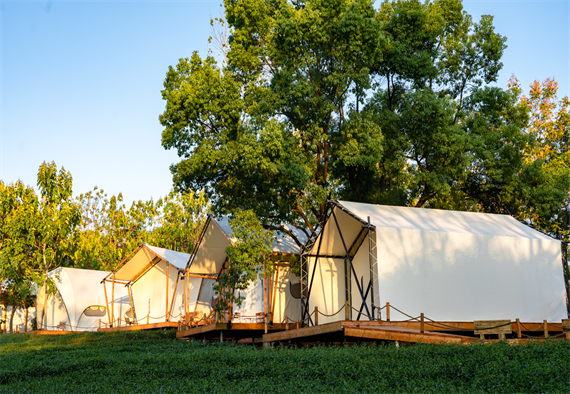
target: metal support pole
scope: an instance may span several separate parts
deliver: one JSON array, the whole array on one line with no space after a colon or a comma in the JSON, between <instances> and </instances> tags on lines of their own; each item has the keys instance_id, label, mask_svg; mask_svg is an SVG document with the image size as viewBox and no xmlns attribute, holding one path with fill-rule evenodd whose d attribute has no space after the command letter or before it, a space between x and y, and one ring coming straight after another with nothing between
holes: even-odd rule
<instances>
[{"instance_id":1,"label":"metal support pole","mask_svg":"<svg viewBox=\"0 0 570 394\"><path fill-rule=\"evenodd\" d=\"M371 232L371 228L370 215L367 219L368 225L368 232L367 237L368 235L369 259L370 278L371 294L371 307L372 311L371 318L372 321L375 317L374 283L374 279L376 278L377 274L376 270L377 268L376 263L376 259L373 255L372 246Z\"/></svg>"},{"instance_id":2,"label":"metal support pole","mask_svg":"<svg viewBox=\"0 0 570 394\"><path fill-rule=\"evenodd\" d=\"M345 243L344 240L339 224L333 209L332 214L337 228L345 251L346 256L350 264L351 269L353 274L356 279L358 277L357 276ZM366 310L368 316L372 316L366 304L366 300L365 300L363 292L358 280L356 280L356 282L358 289Z\"/></svg>"},{"instance_id":3,"label":"metal support pole","mask_svg":"<svg viewBox=\"0 0 570 394\"><path fill-rule=\"evenodd\" d=\"M324 231L326 226L326 214L325 217L319 239L319 243L317 249L317 254L315 258L315 262L313 266L313 270L309 287L307 295L307 302L303 309L304 309L302 319L303 321L305 318L305 314L309 314L308 310L309 306L309 300L312 289L313 282L316 270L317 264L319 263L320 251L322 243L322 239L324 235ZM303 290L301 293L301 298L303 301ZM311 320L310 317L309 315L309 320ZM328 205L327 208L328 211Z\"/></svg>"},{"instance_id":4,"label":"metal support pole","mask_svg":"<svg viewBox=\"0 0 570 394\"><path fill-rule=\"evenodd\" d=\"M112 289L111 306L111 312L113 324L114 324L115 317L114 312L114 291L115 277L115 273L113 273L112 282Z\"/></svg>"}]
</instances>

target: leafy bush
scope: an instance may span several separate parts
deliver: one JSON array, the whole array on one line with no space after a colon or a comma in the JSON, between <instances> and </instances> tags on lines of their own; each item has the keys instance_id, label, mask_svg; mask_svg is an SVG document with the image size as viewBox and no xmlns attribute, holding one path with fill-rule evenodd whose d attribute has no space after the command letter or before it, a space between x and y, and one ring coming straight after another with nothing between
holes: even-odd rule
<instances>
[{"instance_id":1,"label":"leafy bush","mask_svg":"<svg viewBox=\"0 0 570 394\"><path fill-rule=\"evenodd\" d=\"M511 346L505 342L489 344L457 345L415 345L398 348L392 345L327 347L258 349L243 345L178 341L173 331L152 331L148 332L89 333L60 336L5 335L0 338L1 356L0 392L158 392L173 393L196 392L410 392L523 392L570 393L570 341L554 341Z\"/></svg>"}]
</instances>

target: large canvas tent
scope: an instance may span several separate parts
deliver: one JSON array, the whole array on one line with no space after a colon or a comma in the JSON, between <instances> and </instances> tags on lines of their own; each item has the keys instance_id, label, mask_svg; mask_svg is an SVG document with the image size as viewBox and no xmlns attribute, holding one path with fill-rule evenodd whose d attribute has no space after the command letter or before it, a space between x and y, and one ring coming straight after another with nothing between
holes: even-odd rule
<instances>
[{"instance_id":1,"label":"large canvas tent","mask_svg":"<svg viewBox=\"0 0 570 394\"><path fill-rule=\"evenodd\" d=\"M440 321L465 321L507 319L533 322L558 321L567 317L561 250L561 242L532 229L509 216L504 215L376 205L333 200L329 205L329 214L319 235L307 247L303 259L308 263L302 273L304 290L308 296L309 308L316 306L326 314L336 313L348 300L351 319L378 318L379 308L388 302L399 310L415 318L423 312L427 318ZM344 319L343 313L338 317L322 318L322 322ZM409 319L393 309L392 318Z\"/></svg>"},{"instance_id":2,"label":"large canvas tent","mask_svg":"<svg viewBox=\"0 0 570 394\"><path fill-rule=\"evenodd\" d=\"M38 329L74 331L92 331L98 329L100 319L104 321L108 306L100 282L110 272L61 267L49 272L48 276L55 281L56 293L47 297L47 308L44 310L45 291L43 287L39 287L37 298L37 317ZM125 288L116 290L114 297L115 309L120 313L126 313L129 305L127 292Z\"/></svg>"},{"instance_id":3,"label":"large canvas tent","mask_svg":"<svg viewBox=\"0 0 570 394\"><path fill-rule=\"evenodd\" d=\"M293 273L289 263L291 256L299 255L300 248L291 237L277 230L273 244L275 271L272 278L265 278L261 277L246 289L238 294L243 300L241 306L235 305L233 309L232 322L239 323L255 322L265 311L272 316L274 322L282 322L286 316L294 320L300 318L301 312L300 291L295 289L300 288L300 278ZM201 311L207 315L211 313L215 305L217 296L213 289L216 280L227 260L226 248L234 243L233 233L226 217L217 220L210 215L205 224L194 254L185 271L188 289L187 296L191 296L197 291L196 304L191 301L187 302L188 308L186 312L189 313ZM297 229L292 229L298 239L305 243L306 236Z\"/></svg>"},{"instance_id":4,"label":"large canvas tent","mask_svg":"<svg viewBox=\"0 0 570 394\"><path fill-rule=\"evenodd\" d=\"M108 319L108 324L112 326L134 323L140 324L166 322L178 319L183 310L183 286L179 285L182 272L190 258L190 254L170 250L144 244L139 247L113 271L106 276L103 281L106 295L112 294L118 288L126 289L131 307L126 316L115 314L112 305Z\"/></svg>"}]
</instances>

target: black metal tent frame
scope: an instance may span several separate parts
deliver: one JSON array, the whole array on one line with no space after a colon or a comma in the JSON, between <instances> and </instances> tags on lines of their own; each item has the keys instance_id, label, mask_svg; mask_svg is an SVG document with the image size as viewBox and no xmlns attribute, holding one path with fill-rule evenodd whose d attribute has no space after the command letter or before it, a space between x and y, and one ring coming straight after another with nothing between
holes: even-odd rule
<instances>
[{"instance_id":1,"label":"black metal tent frame","mask_svg":"<svg viewBox=\"0 0 570 394\"><path fill-rule=\"evenodd\" d=\"M345 262L345 284L346 298L350 300L350 289L351 285L350 272L357 279L355 268L352 261L354 257L366 238L368 239L369 253L369 257L370 279L365 294L363 284L360 284L358 280L355 280L362 303L356 320L359 320L364 308L370 320L374 320L375 305L374 304L374 278L378 275L374 271L376 268L376 257L372 252L376 242L372 237L372 232L376 230L376 227L370 223L370 217L368 217L368 221L364 221L341 205L337 200L327 200L324 214L301 252L301 285L302 321L308 318L309 324L314 325L309 312L309 302L314 278L317 266L320 258L344 258ZM339 233L345 254L341 255L323 255L320 253L323 236L318 237L324 233L327 224L331 219L331 215ZM348 249L335 213L335 208L339 209L358 221L362 224L361 230ZM315 257L314 266L310 280L308 280L309 268L308 269L309 257ZM309 254L319 238L316 254ZM369 309L366 300L371 290L371 308ZM347 269L350 265L350 271Z\"/></svg>"}]
</instances>

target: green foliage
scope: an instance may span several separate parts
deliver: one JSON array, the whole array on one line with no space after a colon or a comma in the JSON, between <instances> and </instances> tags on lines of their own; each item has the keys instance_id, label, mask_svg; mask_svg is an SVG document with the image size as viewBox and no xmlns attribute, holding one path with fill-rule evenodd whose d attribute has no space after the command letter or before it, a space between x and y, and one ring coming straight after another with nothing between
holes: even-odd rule
<instances>
[{"instance_id":1,"label":"green foliage","mask_svg":"<svg viewBox=\"0 0 570 394\"><path fill-rule=\"evenodd\" d=\"M408 393L433 392L473 393L478 392L533 392L566 393L570 391L570 382L568 378L570 344L566 341L547 341L543 344L511 345L506 343L462 345L414 345L397 348L393 345L293 348L255 349L250 346L214 343L208 344L175 340L173 331L148 331L140 332L72 334L64 336L0 335L2 370L0 377L0 392L228 392L404 392Z\"/></svg>"},{"instance_id":2,"label":"green foliage","mask_svg":"<svg viewBox=\"0 0 570 394\"><path fill-rule=\"evenodd\" d=\"M493 17L485 14L476 22L463 8L461 0L439 0L423 2L416 0L383 1L376 11L370 0L323 1L311 0L301 2L232 0L225 1L226 21L217 21L229 29L228 45L221 45L225 61L219 66L211 56L202 61L195 52L191 59L181 59L176 69L170 67L162 93L167 105L160 119L164 127L162 146L177 149L182 161L171 167L178 190L205 188L208 194L215 197L214 208L221 213L252 209L267 229L277 228L283 223L310 230L324 212L324 202L330 197L362 202L510 214L529 221L552 234L567 234L569 226L568 99L557 102L555 84L548 82L542 89L535 85L528 99L522 96L520 86L511 83L506 90L487 86L497 80L507 39L494 31Z\"/></svg>"},{"instance_id":3,"label":"green foliage","mask_svg":"<svg viewBox=\"0 0 570 394\"><path fill-rule=\"evenodd\" d=\"M77 200L82 209L82 219L80 227L75 235L74 259L78 268L111 270L125 258L139 245L144 242L156 246L191 254L200 229L204 221L209 205L204 192L198 193L191 191L180 193L172 192L167 196L156 201L134 202L128 210L123 201L122 194L109 198L103 190L95 187L93 191L80 195Z\"/></svg>"},{"instance_id":4,"label":"green foliage","mask_svg":"<svg viewBox=\"0 0 570 394\"><path fill-rule=\"evenodd\" d=\"M162 94L168 105L159 120L165 126L162 143L165 148L176 147L183 160L171 168L178 189L205 188L209 195L216 195L215 208L222 213L252 209L267 228L281 227L281 223L290 223L304 229L309 227L324 209L323 204L336 181L330 179L332 140L339 141L346 149L363 143L362 152L379 135L377 127L369 127L369 135L353 136L354 129L339 133L350 97L355 94L362 103L365 90L371 86L370 70L377 58L380 44L380 31L372 3L365 1L309 1L302 7L284 2L244 1L227 1L225 5L227 21L230 28L228 65L221 70L210 56L202 61L196 53L189 59L181 59L176 69L170 67ZM376 147L358 162L370 163L369 156L380 152ZM353 161L345 159L342 165L352 167Z\"/></svg>"},{"instance_id":5,"label":"green foliage","mask_svg":"<svg viewBox=\"0 0 570 394\"><path fill-rule=\"evenodd\" d=\"M227 261L214 287L220 296L215 311L225 311L230 309L232 304L241 305L242 300L236 291L246 290L249 285L265 275L271 275L273 271L273 265L271 261L273 232L265 230L253 212L252 210L236 212L228 221L233 232L233 244L226 248Z\"/></svg>"}]
</instances>

